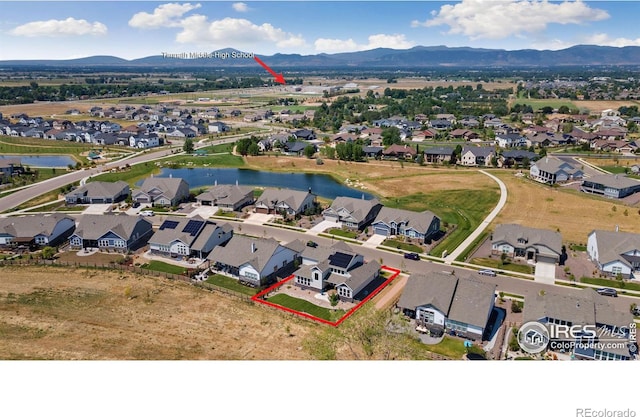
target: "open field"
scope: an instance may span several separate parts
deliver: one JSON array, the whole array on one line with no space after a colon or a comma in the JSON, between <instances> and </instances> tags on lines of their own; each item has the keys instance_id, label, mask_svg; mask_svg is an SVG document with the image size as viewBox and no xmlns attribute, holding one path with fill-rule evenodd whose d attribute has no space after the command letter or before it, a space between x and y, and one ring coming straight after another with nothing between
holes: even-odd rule
<instances>
[{"instance_id":1,"label":"open field","mask_svg":"<svg viewBox=\"0 0 640 417\"><path fill-rule=\"evenodd\" d=\"M516 223L530 227L554 230L559 230L565 242L586 243L587 235L594 229L614 230L617 225L621 231L640 233L640 216L637 207L629 207L618 201L609 201L593 196L582 194L574 190L558 189L535 183L529 180L515 176L513 171L491 171L505 182L509 193L506 205L492 225L503 223Z\"/></svg>"},{"instance_id":2,"label":"open field","mask_svg":"<svg viewBox=\"0 0 640 417\"><path fill-rule=\"evenodd\" d=\"M212 359L234 360L257 359L311 359L301 347L304 337L317 329L319 325L290 317L264 307L197 288L185 283L110 271L37 267L3 267L0 276L0 359L54 359L58 360L81 359Z\"/></svg>"}]
</instances>

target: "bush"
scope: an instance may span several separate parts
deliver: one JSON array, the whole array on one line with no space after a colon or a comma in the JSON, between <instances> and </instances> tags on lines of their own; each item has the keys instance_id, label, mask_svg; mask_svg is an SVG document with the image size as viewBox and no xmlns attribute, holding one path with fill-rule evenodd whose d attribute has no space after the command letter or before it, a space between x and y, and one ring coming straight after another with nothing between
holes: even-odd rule
<instances>
[{"instance_id":1,"label":"bush","mask_svg":"<svg viewBox=\"0 0 640 417\"><path fill-rule=\"evenodd\" d=\"M518 313L522 312L522 306L523 308L522 302L516 301L517 300L512 300L511 307L511 312L514 313Z\"/></svg>"}]
</instances>

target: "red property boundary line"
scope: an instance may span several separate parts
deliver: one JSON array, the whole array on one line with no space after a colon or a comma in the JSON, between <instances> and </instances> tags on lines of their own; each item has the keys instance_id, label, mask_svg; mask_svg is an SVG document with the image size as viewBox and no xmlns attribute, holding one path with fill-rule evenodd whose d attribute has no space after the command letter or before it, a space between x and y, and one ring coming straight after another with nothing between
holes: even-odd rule
<instances>
[{"instance_id":1,"label":"red property boundary line","mask_svg":"<svg viewBox=\"0 0 640 417\"><path fill-rule=\"evenodd\" d=\"M399 275L401 271L395 268L386 266L382 266L381 269L392 273L392 276L355 306L346 312L338 321L334 322L328 321L303 312L298 311L276 304L267 301L261 298L261 297L279 287L290 281L294 278L294 274L255 295L251 299L255 302L259 303L309 319L335 327L339 326L344 321L359 309L367 302L393 281Z\"/></svg>"}]
</instances>

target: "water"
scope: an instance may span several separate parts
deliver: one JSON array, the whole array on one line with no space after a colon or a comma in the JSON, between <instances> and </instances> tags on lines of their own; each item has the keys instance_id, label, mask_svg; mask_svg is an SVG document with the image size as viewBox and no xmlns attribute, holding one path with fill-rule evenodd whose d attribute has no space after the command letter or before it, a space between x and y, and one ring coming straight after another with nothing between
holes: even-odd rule
<instances>
[{"instance_id":1,"label":"water","mask_svg":"<svg viewBox=\"0 0 640 417\"><path fill-rule=\"evenodd\" d=\"M0 155L0 159L9 159L20 158L22 165L34 167L55 168L65 168L69 165L76 166L76 161L72 157L65 155L46 155L38 156L16 155Z\"/></svg>"},{"instance_id":2,"label":"water","mask_svg":"<svg viewBox=\"0 0 640 417\"><path fill-rule=\"evenodd\" d=\"M217 184L236 184L236 180L239 185L285 188L305 191L311 189L314 194L330 199L334 199L339 196L358 198L372 199L374 196L364 191L346 186L338 182L328 175L322 174L290 173L265 172L255 170L232 168L181 168L175 169L165 167L157 177L167 177L182 178L188 183L190 188L194 188L210 186Z\"/></svg>"}]
</instances>

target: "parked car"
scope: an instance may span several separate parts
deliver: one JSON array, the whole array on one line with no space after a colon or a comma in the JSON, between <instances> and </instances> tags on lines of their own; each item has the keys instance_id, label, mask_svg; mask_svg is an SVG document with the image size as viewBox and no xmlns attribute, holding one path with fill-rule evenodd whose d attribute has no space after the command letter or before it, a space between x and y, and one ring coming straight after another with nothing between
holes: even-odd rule
<instances>
[{"instance_id":1,"label":"parked car","mask_svg":"<svg viewBox=\"0 0 640 417\"><path fill-rule=\"evenodd\" d=\"M600 288L596 290L598 294L606 296L617 297L618 295L616 290L611 288Z\"/></svg>"},{"instance_id":2,"label":"parked car","mask_svg":"<svg viewBox=\"0 0 640 417\"><path fill-rule=\"evenodd\" d=\"M306 246L315 248L319 245L315 242L310 240L306 244Z\"/></svg>"},{"instance_id":3,"label":"parked car","mask_svg":"<svg viewBox=\"0 0 640 417\"><path fill-rule=\"evenodd\" d=\"M420 257L418 253L405 253L404 256L405 259L418 260L420 260Z\"/></svg>"},{"instance_id":4,"label":"parked car","mask_svg":"<svg viewBox=\"0 0 640 417\"><path fill-rule=\"evenodd\" d=\"M494 277L498 275L497 274L494 270L488 269L478 270L478 274L488 276Z\"/></svg>"},{"instance_id":5,"label":"parked car","mask_svg":"<svg viewBox=\"0 0 640 417\"><path fill-rule=\"evenodd\" d=\"M153 211L151 210L144 210L140 212L140 215L145 216L151 217L155 215Z\"/></svg>"},{"instance_id":6,"label":"parked car","mask_svg":"<svg viewBox=\"0 0 640 417\"><path fill-rule=\"evenodd\" d=\"M140 207L141 203L136 201L137 202L133 202L132 206L133 208L137 208Z\"/></svg>"}]
</instances>

